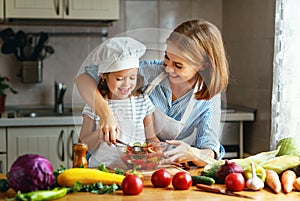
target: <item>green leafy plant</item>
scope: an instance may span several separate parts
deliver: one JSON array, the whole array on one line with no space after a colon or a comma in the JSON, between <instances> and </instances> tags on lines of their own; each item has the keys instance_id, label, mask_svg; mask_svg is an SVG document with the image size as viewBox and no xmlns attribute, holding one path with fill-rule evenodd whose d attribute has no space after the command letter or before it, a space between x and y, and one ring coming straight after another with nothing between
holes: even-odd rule
<instances>
[{"instance_id":1,"label":"green leafy plant","mask_svg":"<svg viewBox=\"0 0 300 201\"><path fill-rule=\"evenodd\" d=\"M10 80L9 79L7 76L4 76L0 75L0 96L6 95L6 91L8 90L13 93L16 94L18 93L9 83Z\"/></svg>"}]
</instances>

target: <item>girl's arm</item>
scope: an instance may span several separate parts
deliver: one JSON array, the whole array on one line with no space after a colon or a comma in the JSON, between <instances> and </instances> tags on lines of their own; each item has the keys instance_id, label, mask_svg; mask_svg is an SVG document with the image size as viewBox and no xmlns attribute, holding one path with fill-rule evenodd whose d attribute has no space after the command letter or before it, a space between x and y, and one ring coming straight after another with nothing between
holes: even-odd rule
<instances>
[{"instance_id":1,"label":"girl's arm","mask_svg":"<svg viewBox=\"0 0 300 201\"><path fill-rule=\"evenodd\" d=\"M88 146L88 151L90 152L94 150L103 139L100 129L96 129L95 131L95 125L94 120L87 116L88 115L83 115L83 123L80 132L79 141L87 144Z\"/></svg>"},{"instance_id":2,"label":"girl's arm","mask_svg":"<svg viewBox=\"0 0 300 201\"><path fill-rule=\"evenodd\" d=\"M156 137L154 128L153 119L153 113L151 113L151 114L145 117L143 121L144 125L146 138L147 142L160 142L160 140Z\"/></svg>"},{"instance_id":3,"label":"girl's arm","mask_svg":"<svg viewBox=\"0 0 300 201\"><path fill-rule=\"evenodd\" d=\"M105 138L110 140L110 142L115 143L116 141L117 136L119 133L119 127L110 108L105 100L97 88L97 86L95 80L87 74L83 73L84 74L80 74L76 79L75 77L75 83L79 92L81 96L88 105L99 115L101 120L99 124L99 128L103 133L105 136Z\"/></svg>"}]
</instances>

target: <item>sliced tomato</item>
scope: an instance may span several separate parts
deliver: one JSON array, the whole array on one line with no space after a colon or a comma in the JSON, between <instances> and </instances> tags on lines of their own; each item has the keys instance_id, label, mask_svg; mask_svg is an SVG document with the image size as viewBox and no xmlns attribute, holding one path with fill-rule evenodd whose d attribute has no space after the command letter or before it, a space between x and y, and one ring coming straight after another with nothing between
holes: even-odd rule
<instances>
[{"instance_id":1,"label":"sliced tomato","mask_svg":"<svg viewBox=\"0 0 300 201\"><path fill-rule=\"evenodd\" d=\"M154 169L156 167L156 163L154 162L152 163L148 163L141 168L142 169Z\"/></svg>"},{"instance_id":2,"label":"sliced tomato","mask_svg":"<svg viewBox=\"0 0 300 201\"><path fill-rule=\"evenodd\" d=\"M145 160L141 160L135 159L136 160L131 160L131 163L135 165L139 165L144 166L146 164Z\"/></svg>"}]
</instances>

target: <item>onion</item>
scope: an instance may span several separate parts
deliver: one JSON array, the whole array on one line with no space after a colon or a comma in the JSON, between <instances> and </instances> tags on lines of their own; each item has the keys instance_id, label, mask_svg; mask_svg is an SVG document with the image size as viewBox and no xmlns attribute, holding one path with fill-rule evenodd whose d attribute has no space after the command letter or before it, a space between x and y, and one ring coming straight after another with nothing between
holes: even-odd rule
<instances>
[{"instance_id":1,"label":"onion","mask_svg":"<svg viewBox=\"0 0 300 201\"><path fill-rule=\"evenodd\" d=\"M234 162L229 162L226 158L225 163L226 164L221 165L217 170L216 175L218 179L221 183L224 183L225 181L226 176L231 173L243 173L243 171L242 167Z\"/></svg>"}]
</instances>

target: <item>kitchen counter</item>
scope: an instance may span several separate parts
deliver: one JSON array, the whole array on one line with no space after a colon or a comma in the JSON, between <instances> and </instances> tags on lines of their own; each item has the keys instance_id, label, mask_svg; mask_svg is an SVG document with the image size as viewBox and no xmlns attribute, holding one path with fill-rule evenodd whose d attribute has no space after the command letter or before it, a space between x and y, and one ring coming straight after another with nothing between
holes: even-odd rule
<instances>
[{"instance_id":1,"label":"kitchen counter","mask_svg":"<svg viewBox=\"0 0 300 201\"><path fill-rule=\"evenodd\" d=\"M57 133L58 136L61 130L55 131L49 131L49 129L62 127L80 127L82 123L81 108L77 108L70 110L70 106L67 112L62 116L54 116L57 114L53 113L52 107L47 108L35 106L31 108L46 110L52 112L52 116L37 116L33 117L29 116L19 116L16 109L7 112L2 114L0 120L0 128L5 129L4 132L11 133L13 129L31 128L35 130L30 130L26 129L27 133L37 132L38 133L37 129L41 129L45 133L47 128L49 132ZM240 157L243 157L243 123L246 121L254 121L255 117L255 112L251 111L236 109L227 109L222 111L221 121L226 123L235 122L235 124L238 124L237 135L239 135L234 137L235 141L238 139L238 142L234 142L234 146L238 146L238 150L234 154ZM34 111L35 110L28 107L19 108L19 111L24 110ZM25 134L25 132L19 136L26 137L30 136ZM66 129L65 132L70 133ZM11 144L6 146L11 147ZM8 115L12 113L14 115ZM15 143L18 141L12 141ZM4 150L5 153L8 150ZM15 144L12 146L16 146ZM227 153L230 154L230 152Z\"/></svg>"},{"instance_id":2,"label":"kitchen counter","mask_svg":"<svg viewBox=\"0 0 300 201\"><path fill-rule=\"evenodd\" d=\"M33 126L49 126L70 125L81 125L82 123L82 117L78 114L77 114L73 116L62 116L40 117L22 117L8 118L7 113L4 113L0 119L0 127L4 127ZM237 110L233 112L225 112L227 111L222 112L221 121L254 121L254 112L253 112Z\"/></svg>"},{"instance_id":3,"label":"kitchen counter","mask_svg":"<svg viewBox=\"0 0 300 201\"><path fill-rule=\"evenodd\" d=\"M61 126L76 125L81 125L82 123L82 117L80 116L54 116L50 117L28 117L8 118L1 118L0 121L0 127L17 127L36 126L58 126L63 125Z\"/></svg>"},{"instance_id":4,"label":"kitchen counter","mask_svg":"<svg viewBox=\"0 0 300 201\"><path fill-rule=\"evenodd\" d=\"M94 201L102 200L125 201L138 201L169 200L184 201L189 200L193 200L197 201L202 200L230 201L239 200L250 200L252 199L241 198L230 196L211 193L206 192L199 190L193 186L188 190L174 190L171 184L168 188L153 188L149 179L146 178L143 191L141 194L134 196L124 196L121 190L119 190L112 194L106 194L100 195L87 192L83 192L68 194L65 197L55 200L60 201L70 201L76 200L81 201L85 200ZM277 194L272 193L267 187L259 191L248 191L236 192L239 194L250 196L254 198L254 200L264 201L268 201L270 200L275 201L290 200L288 201L300 200L300 192L296 192L294 191L288 194L281 193ZM11 189L5 193L0 193L0 201L5 200L5 197L13 197L15 192ZM194 174L199 170L192 170L190 174ZM216 186L224 188L224 185L216 185ZM5 176L0 174L0 178Z\"/></svg>"}]
</instances>

